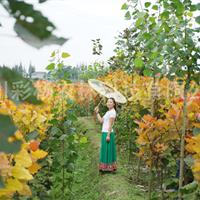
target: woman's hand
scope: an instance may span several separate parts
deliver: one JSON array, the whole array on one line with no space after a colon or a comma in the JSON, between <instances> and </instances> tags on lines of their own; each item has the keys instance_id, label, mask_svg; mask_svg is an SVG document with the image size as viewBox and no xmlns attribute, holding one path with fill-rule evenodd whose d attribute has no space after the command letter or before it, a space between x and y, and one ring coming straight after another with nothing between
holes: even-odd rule
<instances>
[{"instance_id":1,"label":"woman's hand","mask_svg":"<svg viewBox=\"0 0 200 200\"><path fill-rule=\"evenodd\" d=\"M110 137L109 134L106 138L106 141L109 142L110 141Z\"/></svg>"},{"instance_id":2,"label":"woman's hand","mask_svg":"<svg viewBox=\"0 0 200 200\"><path fill-rule=\"evenodd\" d=\"M97 105L94 110L96 114L99 112L99 107Z\"/></svg>"}]
</instances>

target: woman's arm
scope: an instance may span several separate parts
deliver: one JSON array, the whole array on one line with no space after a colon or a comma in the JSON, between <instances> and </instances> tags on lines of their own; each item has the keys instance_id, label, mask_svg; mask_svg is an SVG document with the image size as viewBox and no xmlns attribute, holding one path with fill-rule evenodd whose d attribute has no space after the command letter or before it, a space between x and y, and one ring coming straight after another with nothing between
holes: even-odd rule
<instances>
[{"instance_id":1,"label":"woman's arm","mask_svg":"<svg viewBox=\"0 0 200 200\"><path fill-rule=\"evenodd\" d=\"M109 120L108 134L110 137L111 130L112 132L112 127L114 123L115 119L115 117L110 117Z\"/></svg>"},{"instance_id":2,"label":"woman's arm","mask_svg":"<svg viewBox=\"0 0 200 200\"><path fill-rule=\"evenodd\" d=\"M99 109L97 105L94 110L96 114L97 118L101 124L102 122L103 124L103 119L100 115L99 113Z\"/></svg>"}]
</instances>

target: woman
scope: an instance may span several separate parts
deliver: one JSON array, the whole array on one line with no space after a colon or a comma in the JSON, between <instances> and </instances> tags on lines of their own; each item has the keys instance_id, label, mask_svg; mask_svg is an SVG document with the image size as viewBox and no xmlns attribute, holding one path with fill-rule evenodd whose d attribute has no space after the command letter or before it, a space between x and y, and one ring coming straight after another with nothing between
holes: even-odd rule
<instances>
[{"instance_id":1,"label":"woman","mask_svg":"<svg viewBox=\"0 0 200 200\"><path fill-rule=\"evenodd\" d=\"M99 172L106 172L104 171L112 172L116 172L117 168L116 161L116 148L115 137L115 133L112 127L114 123L116 116L117 116L116 111L116 104L115 99L111 97L112 98L108 98L107 103L108 110L104 115L103 117L100 116L98 107L95 107L95 111L97 115L99 122L103 124L102 127L101 145L100 150L99 170Z\"/></svg>"}]
</instances>

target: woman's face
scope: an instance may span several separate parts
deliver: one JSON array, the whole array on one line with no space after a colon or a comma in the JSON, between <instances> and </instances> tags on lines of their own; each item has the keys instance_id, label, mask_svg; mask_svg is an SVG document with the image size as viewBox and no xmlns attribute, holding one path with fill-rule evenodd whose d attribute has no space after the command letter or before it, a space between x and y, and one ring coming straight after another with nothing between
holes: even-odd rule
<instances>
[{"instance_id":1,"label":"woman's face","mask_svg":"<svg viewBox=\"0 0 200 200\"><path fill-rule=\"evenodd\" d=\"M112 109L114 107L114 103L112 99L108 99L106 104L109 109Z\"/></svg>"}]
</instances>

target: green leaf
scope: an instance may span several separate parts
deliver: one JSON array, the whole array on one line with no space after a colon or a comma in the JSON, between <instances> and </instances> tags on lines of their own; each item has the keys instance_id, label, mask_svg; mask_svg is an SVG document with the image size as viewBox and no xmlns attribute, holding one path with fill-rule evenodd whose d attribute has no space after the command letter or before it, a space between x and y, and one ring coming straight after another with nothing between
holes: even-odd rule
<instances>
[{"instance_id":1,"label":"green leaf","mask_svg":"<svg viewBox=\"0 0 200 200\"><path fill-rule=\"evenodd\" d=\"M54 136L59 136L60 134L60 136L63 134L62 130L55 126L53 126L50 131L51 135Z\"/></svg>"},{"instance_id":2,"label":"green leaf","mask_svg":"<svg viewBox=\"0 0 200 200\"><path fill-rule=\"evenodd\" d=\"M8 6L5 7L7 10L16 20L18 22L25 28L29 31L35 36L41 39L41 40L49 37L50 36L52 31L55 30L55 25L51 22L49 21L47 17L43 16L41 12L34 9L33 5L25 2L23 1L8 1ZM22 18L21 16L28 17L30 17L34 20L31 22L24 20L27 18ZM16 15L17 11L20 14Z\"/></svg>"},{"instance_id":3,"label":"green leaf","mask_svg":"<svg viewBox=\"0 0 200 200\"><path fill-rule=\"evenodd\" d=\"M158 10L158 6L157 5L153 5L152 8L154 10Z\"/></svg>"},{"instance_id":4,"label":"green leaf","mask_svg":"<svg viewBox=\"0 0 200 200\"><path fill-rule=\"evenodd\" d=\"M74 163L69 163L68 167L67 168L69 172L73 172L74 170L74 166L75 168Z\"/></svg>"},{"instance_id":5,"label":"green leaf","mask_svg":"<svg viewBox=\"0 0 200 200\"><path fill-rule=\"evenodd\" d=\"M64 141L67 136L67 134L64 134L60 136L59 140L61 140L62 141L63 139Z\"/></svg>"},{"instance_id":6,"label":"green leaf","mask_svg":"<svg viewBox=\"0 0 200 200\"><path fill-rule=\"evenodd\" d=\"M195 6L194 4L190 6L190 11L193 12L197 10L196 4Z\"/></svg>"},{"instance_id":7,"label":"green leaf","mask_svg":"<svg viewBox=\"0 0 200 200\"><path fill-rule=\"evenodd\" d=\"M180 189L183 194L186 194L194 192L198 189L198 183L196 181L192 181L194 182L188 184L181 188Z\"/></svg>"},{"instance_id":8,"label":"green leaf","mask_svg":"<svg viewBox=\"0 0 200 200\"><path fill-rule=\"evenodd\" d=\"M199 16L195 18L195 20L199 25L200 23L200 16Z\"/></svg>"},{"instance_id":9,"label":"green leaf","mask_svg":"<svg viewBox=\"0 0 200 200\"><path fill-rule=\"evenodd\" d=\"M193 127L193 135L195 135L195 136L200 134L200 128L195 127L194 129Z\"/></svg>"},{"instance_id":10,"label":"green leaf","mask_svg":"<svg viewBox=\"0 0 200 200\"><path fill-rule=\"evenodd\" d=\"M151 38L151 34L149 33L144 33L143 35L144 39L149 40Z\"/></svg>"},{"instance_id":11,"label":"green leaf","mask_svg":"<svg viewBox=\"0 0 200 200\"><path fill-rule=\"evenodd\" d=\"M55 51L53 51L51 55L51 57L55 57Z\"/></svg>"},{"instance_id":12,"label":"green leaf","mask_svg":"<svg viewBox=\"0 0 200 200\"><path fill-rule=\"evenodd\" d=\"M162 26L168 34L169 30L170 32L170 28L166 22L165 21L162 25Z\"/></svg>"},{"instance_id":13,"label":"green leaf","mask_svg":"<svg viewBox=\"0 0 200 200\"><path fill-rule=\"evenodd\" d=\"M75 156L78 154L77 153L77 152L72 150L68 153L72 156L76 155Z\"/></svg>"},{"instance_id":14,"label":"green leaf","mask_svg":"<svg viewBox=\"0 0 200 200\"><path fill-rule=\"evenodd\" d=\"M33 131L25 135L25 140L28 141L32 140L37 139L37 138L39 135L40 134L36 131Z\"/></svg>"},{"instance_id":15,"label":"green leaf","mask_svg":"<svg viewBox=\"0 0 200 200\"><path fill-rule=\"evenodd\" d=\"M18 36L19 37L25 42L30 45L34 47L39 48L46 45L53 44L58 44L62 43L62 45L66 40L65 38L59 38L55 36L52 34L53 32L56 28L54 24L46 17L43 15L41 11L35 9L35 7L31 4L25 1L9 0L5 5L1 0L0 3L15 20L14 29Z\"/></svg>"},{"instance_id":16,"label":"green leaf","mask_svg":"<svg viewBox=\"0 0 200 200\"><path fill-rule=\"evenodd\" d=\"M43 3L47 1L48 0L39 0L39 3Z\"/></svg>"},{"instance_id":17,"label":"green leaf","mask_svg":"<svg viewBox=\"0 0 200 200\"><path fill-rule=\"evenodd\" d=\"M127 10L128 9L128 5L125 3L124 3L121 8L121 10Z\"/></svg>"},{"instance_id":18,"label":"green leaf","mask_svg":"<svg viewBox=\"0 0 200 200\"><path fill-rule=\"evenodd\" d=\"M143 67L144 63L142 59L140 58L136 58L134 61L135 67L139 68Z\"/></svg>"},{"instance_id":19,"label":"green leaf","mask_svg":"<svg viewBox=\"0 0 200 200\"><path fill-rule=\"evenodd\" d=\"M150 32L152 30L156 27L156 23L152 23L149 27Z\"/></svg>"},{"instance_id":20,"label":"green leaf","mask_svg":"<svg viewBox=\"0 0 200 200\"><path fill-rule=\"evenodd\" d=\"M193 13L192 12L188 12L187 14L189 17L193 17Z\"/></svg>"},{"instance_id":21,"label":"green leaf","mask_svg":"<svg viewBox=\"0 0 200 200\"><path fill-rule=\"evenodd\" d=\"M179 77L184 77L185 73L184 71L180 70L176 70L175 74Z\"/></svg>"},{"instance_id":22,"label":"green leaf","mask_svg":"<svg viewBox=\"0 0 200 200\"><path fill-rule=\"evenodd\" d=\"M57 65L60 70L64 65L63 63L62 63L60 63Z\"/></svg>"},{"instance_id":23,"label":"green leaf","mask_svg":"<svg viewBox=\"0 0 200 200\"><path fill-rule=\"evenodd\" d=\"M84 136L80 138L80 142L81 144L86 143L87 143L88 139L87 141L87 137L84 137Z\"/></svg>"},{"instance_id":24,"label":"green leaf","mask_svg":"<svg viewBox=\"0 0 200 200\"><path fill-rule=\"evenodd\" d=\"M143 72L144 76L148 76L152 77L153 75L153 71L150 69L145 69Z\"/></svg>"},{"instance_id":25,"label":"green leaf","mask_svg":"<svg viewBox=\"0 0 200 200\"><path fill-rule=\"evenodd\" d=\"M169 15L170 15L169 11L163 11L165 12L161 13L161 17L164 21L165 20L169 19Z\"/></svg>"},{"instance_id":26,"label":"green leaf","mask_svg":"<svg viewBox=\"0 0 200 200\"><path fill-rule=\"evenodd\" d=\"M137 28L138 27L143 23L143 18L138 18L135 24Z\"/></svg>"},{"instance_id":27,"label":"green leaf","mask_svg":"<svg viewBox=\"0 0 200 200\"><path fill-rule=\"evenodd\" d=\"M62 58L66 58L70 57L70 54L66 52L63 52L62 54Z\"/></svg>"},{"instance_id":28,"label":"green leaf","mask_svg":"<svg viewBox=\"0 0 200 200\"><path fill-rule=\"evenodd\" d=\"M151 2L145 2L145 7L148 8L151 4Z\"/></svg>"},{"instance_id":29,"label":"green leaf","mask_svg":"<svg viewBox=\"0 0 200 200\"><path fill-rule=\"evenodd\" d=\"M159 54L159 52L155 51L151 53L151 59L155 59L158 58Z\"/></svg>"},{"instance_id":30,"label":"green leaf","mask_svg":"<svg viewBox=\"0 0 200 200\"><path fill-rule=\"evenodd\" d=\"M197 10L200 10L200 3L199 3L195 5Z\"/></svg>"},{"instance_id":31,"label":"green leaf","mask_svg":"<svg viewBox=\"0 0 200 200\"><path fill-rule=\"evenodd\" d=\"M47 70L51 71L55 69L55 63L53 63L49 64L46 68Z\"/></svg>"},{"instance_id":32,"label":"green leaf","mask_svg":"<svg viewBox=\"0 0 200 200\"><path fill-rule=\"evenodd\" d=\"M131 15L129 11L127 11L125 15L125 19L128 20L132 19L131 18Z\"/></svg>"},{"instance_id":33,"label":"green leaf","mask_svg":"<svg viewBox=\"0 0 200 200\"><path fill-rule=\"evenodd\" d=\"M187 155L186 158L184 158L185 163L190 167L194 164L194 160L191 155Z\"/></svg>"},{"instance_id":34,"label":"green leaf","mask_svg":"<svg viewBox=\"0 0 200 200\"><path fill-rule=\"evenodd\" d=\"M149 21L152 23L153 23L157 22L154 20L157 18L153 17L149 17Z\"/></svg>"},{"instance_id":35,"label":"green leaf","mask_svg":"<svg viewBox=\"0 0 200 200\"><path fill-rule=\"evenodd\" d=\"M68 39L61 37L57 37L56 35L52 34L47 38L42 39L42 40L35 36L25 28L18 22L16 22L14 26L14 29L18 36L18 37L23 39L23 41L35 48L39 49L43 47L51 44L62 45L67 41L68 41Z\"/></svg>"}]
</instances>

